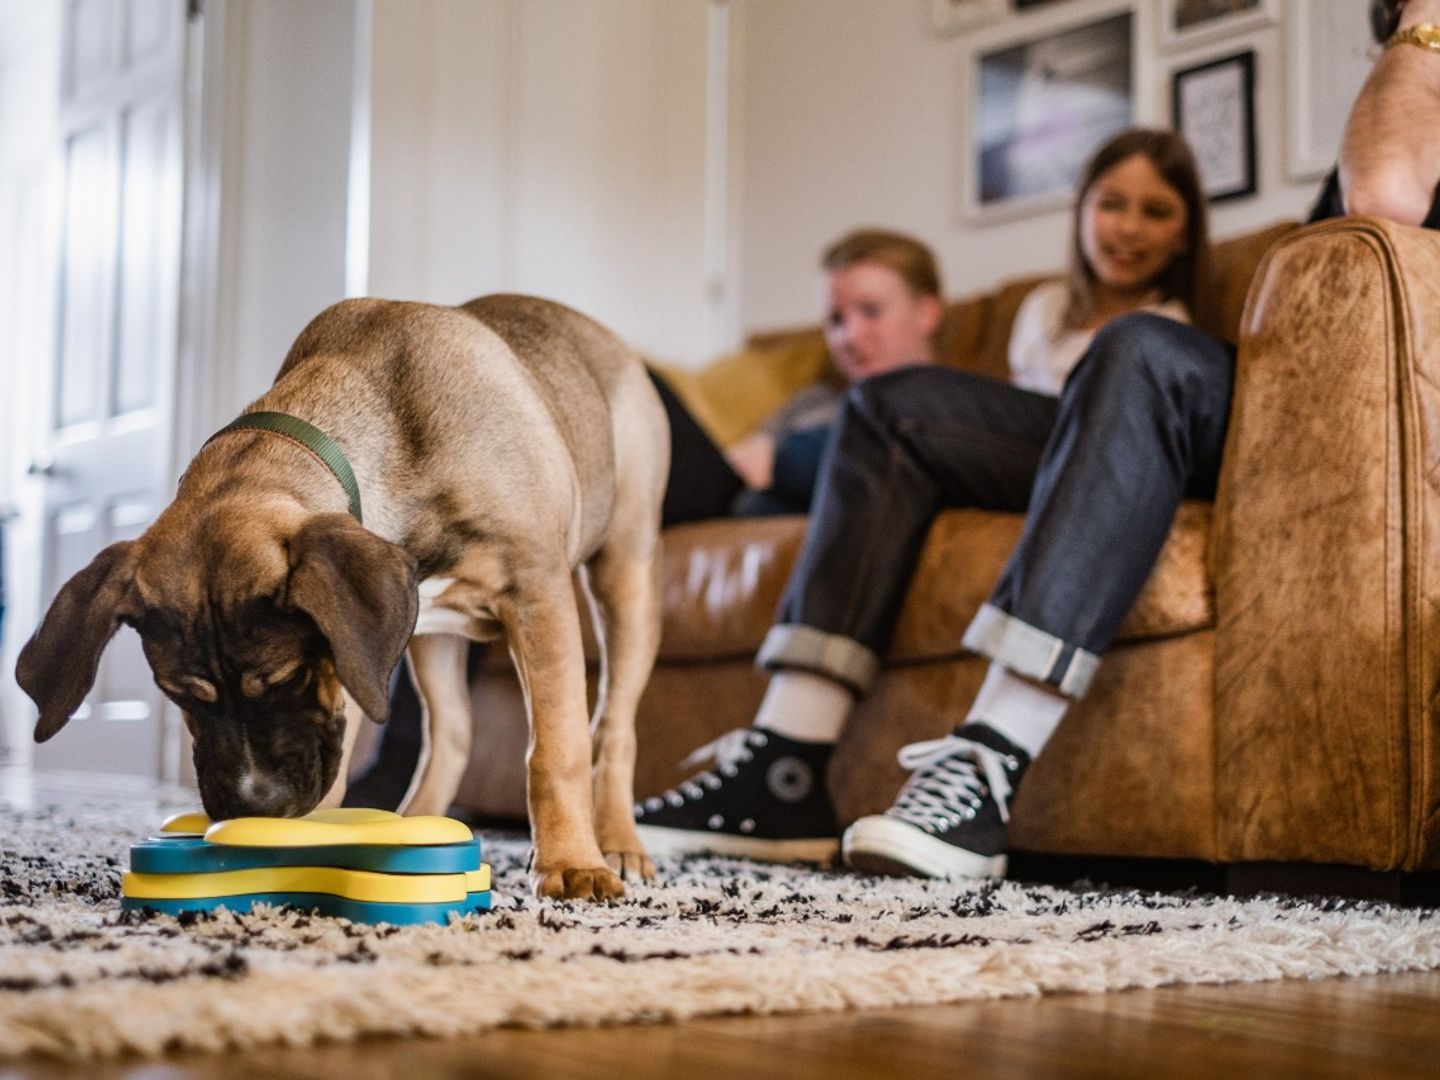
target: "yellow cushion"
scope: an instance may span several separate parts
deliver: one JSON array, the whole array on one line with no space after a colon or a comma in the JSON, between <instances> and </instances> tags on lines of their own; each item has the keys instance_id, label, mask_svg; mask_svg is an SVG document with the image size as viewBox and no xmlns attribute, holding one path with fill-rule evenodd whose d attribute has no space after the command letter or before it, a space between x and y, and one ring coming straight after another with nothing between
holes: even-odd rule
<instances>
[{"instance_id":1,"label":"yellow cushion","mask_svg":"<svg viewBox=\"0 0 1440 1080\"><path fill-rule=\"evenodd\" d=\"M812 330L770 336L760 343L720 359L697 371L662 365L654 365L702 427L718 445L729 446L747 434L785 402L795 391L831 376L833 372L821 330Z\"/></svg>"}]
</instances>

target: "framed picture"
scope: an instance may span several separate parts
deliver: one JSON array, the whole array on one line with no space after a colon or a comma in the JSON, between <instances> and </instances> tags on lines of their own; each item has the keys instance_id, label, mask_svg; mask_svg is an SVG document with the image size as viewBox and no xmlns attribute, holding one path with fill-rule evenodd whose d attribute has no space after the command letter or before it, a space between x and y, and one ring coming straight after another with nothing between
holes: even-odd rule
<instances>
[{"instance_id":1,"label":"framed picture","mask_svg":"<svg viewBox=\"0 0 1440 1080\"><path fill-rule=\"evenodd\" d=\"M1088 157L1104 140L1133 122L1133 14L1127 9L1101 20L1051 32L1027 42L980 52L973 58L970 113L963 170L966 217L1013 216L1065 204Z\"/></svg>"},{"instance_id":2,"label":"framed picture","mask_svg":"<svg viewBox=\"0 0 1440 1080\"><path fill-rule=\"evenodd\" d=\"M1257 189L1256 149L1254 111L1254 51L1248 51L1174 72L1172 84L1172 107L1174 127L1193 148L1204 192L1212 202L1254 194Z\"/></svg>"},{"instance_id":3,"label":"framed picture","mask_svg":"<svg viewBox=\"0 0 1440 1080\"><path fill-rule=\"evenodd\" d=\"M1278 18L1279 0L1161 0L1160 45L1166 51L1178 51L1200 43L1215 40L1272 23Z\"/></svg>"},{"instance_id":4,"label":"framed picture","mask_svg":"<svg viewBox=\"0 0 1440 1080\"><path fill-rule=\"evenodd\" d=\"M978 27L997 19L1007 11L1007 0L931 0L933 25L939 33L948 34Z\"/></svg>"},{"instance_id":5,"label":"framed picture","mask_svg":"<svg viewBox=\"0 0 1440 1080\"><path fill-rule=\"evenodd\" d=\"M1367 7L1352 0L1290 0L1286 13L1285 83L1286 89L1286 177L1294 182L1319 179L1334 165L1349 109L1372 67L1373 58Z\"/></svg>"}]
</instances>

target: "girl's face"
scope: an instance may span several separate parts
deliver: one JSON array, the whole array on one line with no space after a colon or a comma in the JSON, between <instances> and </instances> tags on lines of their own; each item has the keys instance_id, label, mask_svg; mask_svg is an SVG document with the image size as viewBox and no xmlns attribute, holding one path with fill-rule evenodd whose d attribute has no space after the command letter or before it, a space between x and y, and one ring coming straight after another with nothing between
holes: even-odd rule
<instances>
[{"instance_id":1,"label":"girl's face","mask_svg":"<svg viewBox=\"0 0 1440 1080\"><path fill-rule=\"evenodd\" d=\"M1147 156L1138 152L1103 171L1086 192L1080 206L1080 248L1087 263L1101 284L1122 292L1147 291L1187 246L1188 210L1180 193L1161 176Z\"/></svg>"},{"instance_id":2,"label":"girl's face","mask_svg":"<svg viewBox=\"0 0 1440 1080\"><path fill-rule=\"evenodd\" d=\"M826 278L827 310L824 335L837 367L848 380L853 381L909 364L932 359L931 338L941 319L941 305L935 296L915 295L898 272L880 263L861 262L830 273Z\"/></svg>"}]
</instances>

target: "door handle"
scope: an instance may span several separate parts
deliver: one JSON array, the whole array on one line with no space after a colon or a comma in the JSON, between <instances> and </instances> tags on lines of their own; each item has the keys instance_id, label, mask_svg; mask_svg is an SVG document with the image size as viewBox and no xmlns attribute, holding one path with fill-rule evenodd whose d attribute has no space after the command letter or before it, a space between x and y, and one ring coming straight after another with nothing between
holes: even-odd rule
<instances>
[{"instance_id":1,"label":"door handle","mask_svg":"<svg viewBox=\"0 0 1440 1080\"><path fill-rule=\"evenodd\" d=\"M30 464L27 469L27 475L38 477L52 478L58 475L59 469L54 457L50 455L39 455Z\"/></svg>"}]
</instances>

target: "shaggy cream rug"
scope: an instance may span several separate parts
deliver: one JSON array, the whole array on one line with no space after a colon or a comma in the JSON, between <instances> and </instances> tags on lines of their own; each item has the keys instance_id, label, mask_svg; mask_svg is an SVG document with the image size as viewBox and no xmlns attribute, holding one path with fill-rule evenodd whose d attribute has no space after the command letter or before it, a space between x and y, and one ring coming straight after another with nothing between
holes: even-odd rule
<instances>
[{"instance_id":1,"label":"shaggy cream rug","mask_svg":"<svg viewBox=\"0 0 1440 1080\"><path fill-rule=\"evenodd\" d=\"M522 841L485 838L485 856L495 867L495 910L440 927L371 927L284 910L185 918L126 916L118 908L119 879L128 845L156 827L161 811L95 804L0 812L0 1056L36 1052L78 1057L346 1040L377 1034L448 1036L499 1026L651 1022L703 1015L856 1009L1066 992L1098 992L1169 984L1323 977L1440 967L1440 921L1433 914L1372 904L1227 899L990 883L972 884L898 881L717 858L662 863L663 882L608 906L537 902L524 892Z\"/></svg>"}]
</instances>

